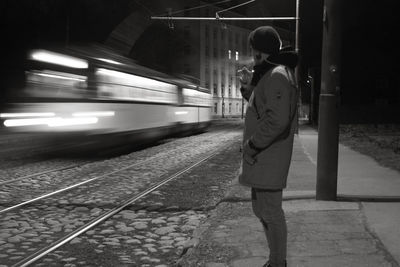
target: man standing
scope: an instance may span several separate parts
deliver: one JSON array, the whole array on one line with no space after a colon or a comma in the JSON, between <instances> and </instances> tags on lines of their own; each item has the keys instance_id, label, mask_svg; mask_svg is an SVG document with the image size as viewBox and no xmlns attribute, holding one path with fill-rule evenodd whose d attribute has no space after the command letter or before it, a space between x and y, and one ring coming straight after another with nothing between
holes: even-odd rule
<instances>
[{"instance_id":1,"label":"man standing","mask_svg":"<svg viewBox=\"0 0 400 267\"><path fill-rule=\"evenodd\" d=\"M282 203L282 190L285 188L292 154L293 142L297 119L297 92L293 73L293 69L297 62L297 54L281 49L281 40L277 31L269 26L262 26L250 33L249 38L255 65L251 81L242 81L242 94L249 97L245 120L245 126L243 140L243 157L239 182L243 185L251 187L253 210L263 225L270 251L269 260L263 267L279 267L286 266L287 234L287 228Z\"/></svg>"}]
</instances>

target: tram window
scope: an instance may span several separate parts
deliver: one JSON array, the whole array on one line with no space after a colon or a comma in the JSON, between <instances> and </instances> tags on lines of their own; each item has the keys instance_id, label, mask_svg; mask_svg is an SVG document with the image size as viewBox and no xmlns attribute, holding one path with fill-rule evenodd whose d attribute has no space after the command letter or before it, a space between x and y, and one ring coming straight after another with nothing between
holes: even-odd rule
<instances>
[{"instance_id":1,"label":"tram window","mask_svg":"<svg viewBox=\"0 0 400 267\"><path fill-rule=\"evenodd\" d=\"M112 70L102 69L98 69L96 72L98 93L99 97L116 98L122 100L131 100L155 102L172 103L176 103L178 98L177 91L177 86L164 82L145 77L139 76L132 74L120 72Z\"/></svg>"}]
</instances>

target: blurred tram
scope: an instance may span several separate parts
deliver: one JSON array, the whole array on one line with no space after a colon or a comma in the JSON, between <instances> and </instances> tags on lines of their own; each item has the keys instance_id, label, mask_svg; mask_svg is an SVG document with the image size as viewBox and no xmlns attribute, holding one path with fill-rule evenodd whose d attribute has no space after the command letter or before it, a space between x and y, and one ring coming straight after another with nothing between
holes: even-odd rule
<instances>
[{"instance_id":1,"label":"blurred tram","mask_svg":"<svg viewBox=\"0 0 400 267\"><path fill-rule=\"evenodd\" d=\"M29 52L27 56L27 68L25 74L25 85L22 90L12 92L7 109L0 114L0 119L5 130L11 132L20 132L51 136L63 140L100 140L110 143L115 140L126 142L140 142L162 138L173 134L203 131L208 127L211 121L211 96L209 90L185 80L167 75L136 64L131 60L101 48L72 48L55 50L36 49Z\"/></svg>"}]
</instances>

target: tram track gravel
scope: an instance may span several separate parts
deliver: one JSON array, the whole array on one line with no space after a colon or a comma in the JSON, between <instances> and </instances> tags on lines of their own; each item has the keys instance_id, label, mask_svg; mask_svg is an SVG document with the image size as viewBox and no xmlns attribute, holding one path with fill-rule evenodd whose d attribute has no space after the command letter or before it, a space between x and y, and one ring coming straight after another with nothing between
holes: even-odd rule
<instances>
[{"instance_id":1,"label":"tram track gravel","mask_svg":"<svg viewBox=\"0 0 400 267\"><path fill-rule=\"evenodd\" d=\"M200 154L209 153L209 148L213 147L212 143L204 139L203 152L197 144L196 150L192 149L188 155L178 153L172 157L171 154L166 159L173 168L167 172L165 169L167 164L159 161L157 166L148 166L131 170L127 169L125 173L115 178L126 182L112 183L113 177L108 177L108 179L97 185L93 184L89 185L83 189L78 189L75 193L69 192L65 194L65 198L58 197L54 199L50 198L20 210L21 215L16 211L6 213L2 219L2 230L0 234L0 261L4 255L1 250L5 249L5 252L13 254L6 259L13 261L18 260L32 249L32 245L36 242L41 244L53 242L56 233L72 231L89 220L92 215L96 215L106 210L107 206L111 207L118 202L118 194L126 195L135 194L135 190L148 186L145 177L148 177L147 182L151 182L152 178L161 177L167 175L175 170L179 165L190 163L190 159L196 151ZM104 187L108 185L107 189L99 194L99 189ZM22 228L24 231L21 233L14 230ZM89 217L84 218L84 214L89 214ZM156 167L161 169L155 172ZM91 194L88 190L93 190ZM80 195L75 194L80 191Z\"/></svg>"},{"instance_id":2,"label":"tram track gravel","mask_svg":"<svg viewBox=\"0 0 400 267\"><path fill-rule=\"evenodd\" d=\"M15 181L16 183L0 185L0 214L2 209L8 208L14 205L37 198L43 195L49 194L55 191L60 190L91 179L101 178L129 167L135 164L139 165L144 163L154 157L169 157L180 158L173 155L174 151L181 154L183 145L188 146L192 144L180 139L175 142L166 144L159 147L155 147L134 153L110 159L100 162L89 163L85 165L41 175L37 177L31 177L27 179ZM222 135L227 132L220 132L201 135L193 140L198 143L209 142L208 140L214 138L218 135Z\"/></svg>"},{"instance_id":3,"label":"tram track gravel","mask_svg":"<svg viewBox=\"0 0 400 267\"><path fill-rule=\"evenodd\" d=\"M208 210L213 209L225 194L225 190L236 174L241 157L239 152L240 138L238 138L215 156L209 159L206 164L197 167L184 174L177 182L171 182L139 201L94 229L77 238L38 261L34 266L165 266L173 266L186 251L197 243L197 239L193 237L193 233L206 218Z\"/></svg>"}]
</instances>

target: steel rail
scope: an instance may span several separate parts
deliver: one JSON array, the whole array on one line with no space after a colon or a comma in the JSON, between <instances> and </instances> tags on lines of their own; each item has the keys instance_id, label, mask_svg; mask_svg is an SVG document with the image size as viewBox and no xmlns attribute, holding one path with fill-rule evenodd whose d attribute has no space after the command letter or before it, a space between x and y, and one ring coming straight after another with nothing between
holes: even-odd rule
<instances>
[{"instance_id":1,"label":"steel rail","mask_svg":"<svg viewBox=\"0 0 400 267\"><path fill-rule=\"evenodd\" d=\"M54 242L48 246L37 251L24 259L13 265L13 267L23 267L27 266L31 264L68 242L92 228L102 222L113 216L121 211L131 204L147 195L165 184L185 173L209 159L220 152L217 150L193 164L166 178L140 193L126 200L119 206L101 215L62 238Z\"/></svg>"}]
</instances>

